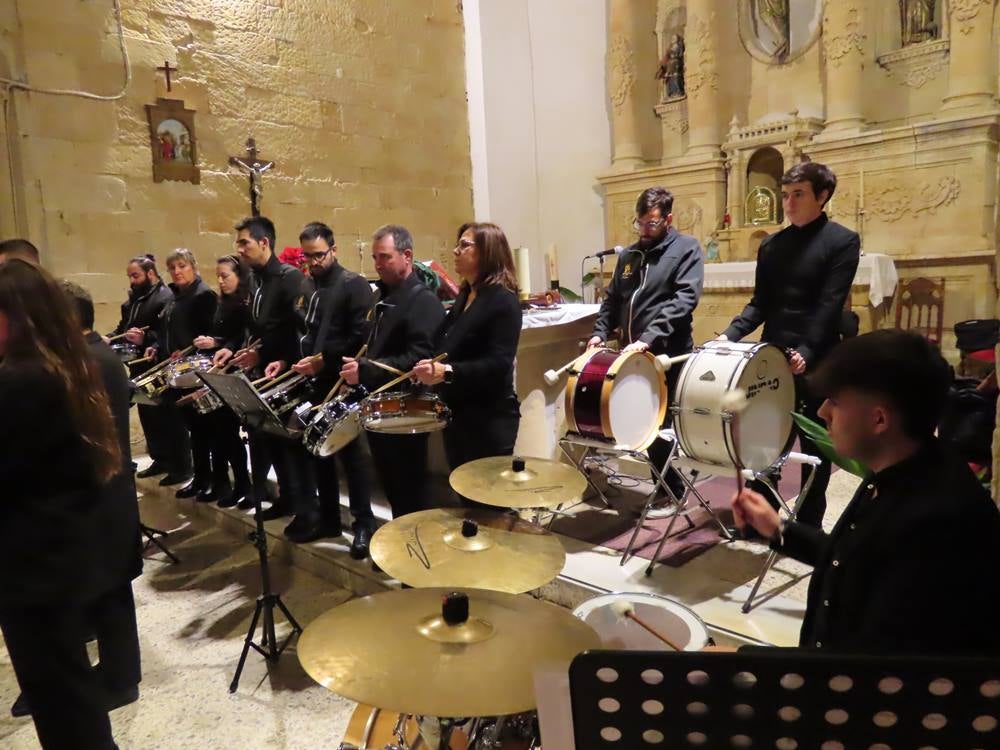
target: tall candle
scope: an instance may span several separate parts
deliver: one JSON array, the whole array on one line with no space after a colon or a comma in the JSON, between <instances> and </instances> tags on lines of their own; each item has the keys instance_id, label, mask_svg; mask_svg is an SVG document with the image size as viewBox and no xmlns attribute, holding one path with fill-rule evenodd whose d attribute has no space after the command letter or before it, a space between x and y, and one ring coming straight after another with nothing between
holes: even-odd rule
<instances>
[{"instance_id":1,"label":"tall candle","mask_svg":"<svg viewBox=\"0 0 1000 750\"><path fill-rule=\"evenodd\" d=\"M548 265L549 285L551 289L558 289L559 285L559 273L556 244L551 244L549 248L548 257Z\"/></svg>"},{"instance_id":2,"label":"tall candle","mask_svg":"<svg viewBox=\"0 0 1000 750\"><path fill-rule=\"evenodd\" d=\"M516 263L517 281L519 289L519 297L522 301L527 300L531 292L530 271L530 253L528 248L524 247L518 247L516 257Z\"/></svg>"}]
</instances>

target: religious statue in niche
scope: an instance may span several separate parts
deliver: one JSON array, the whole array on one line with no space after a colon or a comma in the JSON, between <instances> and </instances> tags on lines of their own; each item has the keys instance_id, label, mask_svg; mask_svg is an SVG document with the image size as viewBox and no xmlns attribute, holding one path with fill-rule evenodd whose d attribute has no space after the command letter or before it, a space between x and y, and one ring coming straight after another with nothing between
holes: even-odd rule
<instances>
[{"instance_id":1,"label":"religious statue in niche","mask_svg":"<svg viewBox=\"0 0 1000 750\"><path fill-rule=\"evenodd\" d=\"M737 0L737 15L740 40L747 52L756 59L769 64L783 65L791 62L803 54L818 40L822 25L823 0Z\"/></svg>"},{"instance_id":2,"label":"religious statue in niche","mask_svg":"<svg viewBox=\"0 0 1000 750\"><path fill-rule=\"evenodd\" d=\"M746 223L751 225L774 224L778 223L777 214L777 197L775 192L769 188L762 186L757 186L750 191L746 200Z\"/></svg>"},{"instance_id":3,"label":"religious statue in niche","mask_svg":"<svg viewBox=\"0 0 1000 750\"><path fill-rule=\"evenodd\" d=\"M770 34L771 53L775 60L782 62L788 57L790 41L790 23L789 0L753 0L752 16L755 36L759 39L763 39L766 34L762 34L762 30L766 29Z\"/></svg>"},{"instance_id":4,"label":"religious statue in niche","mask_svg":"<svg viewBox=\"0 0 1000 750\"><path fill-rule=\"evenodd\" d=\"M666 93L666 99L672 99L685 97L684 76L684 59L685 47L683 37L679 34L674 34L671 42L664 54L656 74L656 79L665 81Z\"/></svg>"},{"instance_id":5,"label":"religious statue in niche","mask_svg":"<svg viewBox=\"0 0 1000 750\"><path fill-rule=\"evenodd\" d=\"M935 13L937 0L899 0L902 47L931 40L939 37L939 29L935 19Z\"/></svg>"},{"instance_id":6,"label":"religious statue in niche","mask_svg":"<svg viewBox=\"0 0 1000 750\"><path fill-rule=\"evenodd\" d=\"M197 184L200 182L200 171L196 165L197 161L196 141L194 125L194 111L185 108L182 100L158 98L156 104L145 106L149 125L154 183L166 180L187 181Z\"/></svg>"}]
</instances>

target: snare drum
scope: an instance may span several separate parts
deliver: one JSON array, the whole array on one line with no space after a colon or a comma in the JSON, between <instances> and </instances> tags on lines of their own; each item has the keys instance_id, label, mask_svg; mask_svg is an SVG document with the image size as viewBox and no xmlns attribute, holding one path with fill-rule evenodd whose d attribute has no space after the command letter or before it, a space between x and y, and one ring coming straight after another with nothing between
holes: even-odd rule
<instances>
[{"instance_id":1,"label":"snare drum","mask_svg":"<svg viewBox=\"0 0 1000 750\"><path fill-rule=\"evenodd\" d=\"M224 406L222 401L209 387L204 387L192 394L191 401L196 411L200 414L209 414Z\"/></svg>"},{"instance_id":2,"label":"snare drum","mask_svg":"<svg viewBox=\"0 0 1000 750\"><path fill-rule=\"evenodd\" d=\"M310 387L309 380L301 375L296 375L274 386L266 388L260 392L261 398L276 415L281 416L293 410L309 398Z\"/></svg>"},{"instance_id":3,"label":"snare drum","mask_svg":"<svg viewBox=\"0 0 1000 750\"><path fill-rule=\"evenodd\" d=\"M151 375L140 377L130 381L133 402L150 406L161 405L164 394L168 387L166 381L166 372L161 369Z\"/></svg>"},{"instance_id":4,"label":"snare drum","mask_svg":"<svg viewBox=\"0 0 1000 750\"><path fill-rule=\"evenodd\" d=\"M615 611L617 605L624 603L631 604L637 617L668 637L687 651L699 651L711 643L710 635L703 621L689 608L675 601L658 595L643 593L612 593L595 597L581 604L573 611L574 615L592 627L598 634L604 647L616 650L672 650L668 645L631 619L623 617Z\"/></svg>"},{"instance_id":5,"label":"snare drum","mask_svg":"<svg viewBox=\"0 0 1000 750\"><path fill-rule=\"evenodd\" d=\"M610 442L631 450L640 451L648 447L657 436L664 419L668 396L664 374L652 355L647 352L620 353L612 350L595 348L584 353L570 369L566 388L565 409L569 430L582 436Z\"/></svg>"},{"instance_id":6,"label":"snare drum","mask_svg":"<svg viewBox=\"0 0 1000 750\"><path fill-rule=\"evenodd\" d=\"M374 432L392 434L413 434L434 432L446 427L450 419L450 410L436 393L383 392L369 397L362 402L361 411L361 424L364 429Z\"/></svg>"},{"instance_id":7,"label":"snare drum","mask_svg":"<svg viewBox=\"0 0 1000 750\"><path fill-rule=\"evenodd\" d=\"M126 364L136 359L142 358L143 354L143 349L138 345L124 341L120 341L111 344L111 348L116 354L122 362Z\"/></svg>"},{"instance_id":8,"label":"snare drum","mask_svg":"<svg viewBox=\"0 0 1000 750\"><path fill-rule=\"evenodd\" d=\"M361 403L347 401L343 399L335 399L324 404L317 410L304 431L303 442L309 452L319 457L327 457L340 450L360 435L361 429Z\"/></svg>"},{"instance_id":9,"label":"snare drum","mask_svg":"<svg viewBox=\"0 0 1000 750\"><path fill-rule=\"evenodd\" d=\"M176 389L188 389L201 387L204 383L196 376L198 371L204 372L210 370L213 366L212 357L204 355L196 354L179 360L166 367L166 380L168 387Z\"/></svg>"},{"instance_id":10,"label":"snare drum","mask_svg":"<svg viewBox=\"0 0 1000 750\"><path fill-rule=\"evenodd\" d=\"M790 449L793 427L792 412L795 406L794 378L782 351L769 344L713 341L699 347L686 362L680 375L672 407L673 425L681 448L688 457L706 463L729 467L740 465L754 471L763 471L775 465ZM747 406L738 416L736 435L732 429L732 416L722 408L725 394L740 388L746 394Z\"/></svg>"}]
</instances>

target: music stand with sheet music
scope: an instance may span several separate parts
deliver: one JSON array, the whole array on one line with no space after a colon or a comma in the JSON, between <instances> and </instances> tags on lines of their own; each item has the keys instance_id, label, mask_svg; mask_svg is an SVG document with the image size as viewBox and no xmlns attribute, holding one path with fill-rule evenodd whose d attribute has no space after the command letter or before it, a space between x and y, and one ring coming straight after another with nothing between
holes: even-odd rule
<instances>
[{"instance_id":1,"label":"music stand with sheet music","mask_svg":"<svg viewBox=\"0 0 1000 750\"><path fill-rule=\"evenodd\" d=\"M256 649L270 663L276 663L293 638L302 632L302 628L281 600L280 595L272 592L266 536L261 515L261 498L251 487L250 492L254 504L256 529L247 536L259 552L262 585L234 677L229 688L231 693L237 690L241 674L250 648ZM250 382L242 373L226 374L198 372L198 377L232 410L246 429L264 430L283 437L295 437L296 433L288 431L279 418L261 398ZM292 627L292 631L280 646L275 635L274 618L275 606L281 611ZM263 614L261 645L257 644L254 639L256 627Z\"/></svg>"}]
</instances>

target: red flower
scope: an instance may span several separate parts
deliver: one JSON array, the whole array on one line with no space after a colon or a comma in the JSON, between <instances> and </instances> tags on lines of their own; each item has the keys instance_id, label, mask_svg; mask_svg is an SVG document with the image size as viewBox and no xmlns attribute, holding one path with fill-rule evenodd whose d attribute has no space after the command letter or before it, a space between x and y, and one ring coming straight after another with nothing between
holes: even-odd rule
<instances>
[{"instance_id":1,"label":"red flower","mask_svg":"<svg viewBox=\"0 0 1000 750\"><path fill-rule=\"evenodd\" d=\"M284 264L290 265L302 271L306 271L306 260L301 247L285 247L279 256L279 261Z\"/></svg>"}]
</instances>

